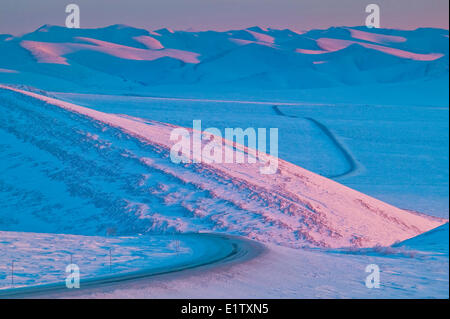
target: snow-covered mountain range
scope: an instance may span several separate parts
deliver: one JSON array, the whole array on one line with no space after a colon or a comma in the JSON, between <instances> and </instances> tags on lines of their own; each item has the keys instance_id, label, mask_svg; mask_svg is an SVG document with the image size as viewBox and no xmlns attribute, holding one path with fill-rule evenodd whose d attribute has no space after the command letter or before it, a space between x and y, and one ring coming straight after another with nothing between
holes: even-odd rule
<instances>
[{"instance_id":1,"label":"snow-covered mountain range","mask_svg":"<svg viewBox=\"0 0 450 319\"><path fill-rule=\"evenodd\" d=\"M47 89L62 89L75 86L94 88L113 88L175 85L245 88L282 89L316 88L366 84L388 83L443 76L448 76L448 30L422 28L411 31L384 29L369 29L365 27L341 27L303 32L288 30L264 29L257 27L222 32L212 31L176 31L165 29L150 31L119 25L95 29L68 29L63 27L44 25L35 31L21 36L0 35L0 80L32 85Z\"/></svg>"}]
</instances>

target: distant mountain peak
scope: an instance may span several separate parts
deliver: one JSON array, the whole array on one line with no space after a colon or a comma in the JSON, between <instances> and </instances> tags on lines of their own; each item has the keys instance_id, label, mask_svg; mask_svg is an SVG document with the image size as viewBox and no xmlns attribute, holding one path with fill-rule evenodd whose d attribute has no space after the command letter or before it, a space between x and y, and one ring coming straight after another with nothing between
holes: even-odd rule
<instances>
[{"instance_id":1,"label":"distant mountain peak","mask_svg":"<svg viewBox=\"0 0 450 319\"><path fill-rule=\"evenodd\" d=\"M250 27L246 29L252 31L257 32L262 32L260 33L268 32L270 29L264 27L256 26L252 26L254 27Z\"/></svg>"},{"instance_id":2,"label":"distant mountain peak","mask_svg":"<svg viewBox=\"0 0 450 319\"><path fill-rule=\"evenodd\" d=\"M41 26L34 31L35 32L47 32L51 30L52 29L57 28L61 28L63 27L49 24L45 24Z\"/></svg>"},{"instance_id":3,"label":"distant mountain peak","mask_svg":"<svg viewBox=\"0 0 450 319\"><path fill-rule=\"evenodd\" d=\"M176 32L170 28L165 27L167 28L163 28L156 30L154 30L155 33L162 34L167 34L169 33L172 34Z\"/></svg>"}]
</instances>

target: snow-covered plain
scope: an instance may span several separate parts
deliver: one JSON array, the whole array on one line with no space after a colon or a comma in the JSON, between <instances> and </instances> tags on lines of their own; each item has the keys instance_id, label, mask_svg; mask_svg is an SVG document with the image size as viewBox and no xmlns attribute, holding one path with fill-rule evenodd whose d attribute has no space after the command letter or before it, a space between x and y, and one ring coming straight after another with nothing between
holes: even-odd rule
<instances>
[{"instance_id":1,"label":"snow-covered plain","mask_svg":"<svg viewBox=\"0 0 450 319\"><path fill-rule=\"evenodd\" d=\"M36 241L35 257L52 236L70 243L71 234L83 235L81 242L123 241L115 235L135 239L122 242L132 251L146 250L154 241L143 243L135 234L171 234L181 232L216 232L242 236L264 243L269 251L245 263L205 268L168 276L80 292L74 296L126 297L448 297L448 224L433 232L448 219L448 30L420 29L409 31L341 27L304 32L255 28L222 32L189 32L164 29L151 32L120 25L98 29L67 29L48 25L23 36L0 35L0 151L0 229L3 246L23 245ZM260 164L175 165L168 157L170 131L177 126L190 127L193 120L202 120L203 127L279 127L279 171L273 175L258 174ZM23 285L52 281L64 263L60 258L41 258L40 266L49 269L47 277L29 268L24 275ZM372 290L364 286L366 264L377 263L382 271L382 290ZM93 276L103 275L105 269L94 264L87 266ZM158 264L172 266L179 259L168 256ZM3 253L0 262L6 266L13 256ZM138 267L152 268L146 257ZM31 253L24 248L21 257ZM410 238L431 230L427 235ZM85 253L94 257L95 250ZM248 152L237 144L237 150ZM165 239L161 249L171 240Z\"/></svg>"}]
</instances>

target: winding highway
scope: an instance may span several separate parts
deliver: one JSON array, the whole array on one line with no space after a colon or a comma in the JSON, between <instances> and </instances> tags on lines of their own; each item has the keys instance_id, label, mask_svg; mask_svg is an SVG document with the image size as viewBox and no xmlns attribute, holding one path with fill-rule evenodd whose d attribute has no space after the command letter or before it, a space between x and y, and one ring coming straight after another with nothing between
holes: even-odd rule
<instances>
[{"instance_id":1,"label":"winding highway","mask_svg":"<svg viewBox=\"0 0 450 319\"><path fill-rule=\"evenodd\" d=\"M201 271L225 265L229 266L233 264L240 263L250 260L264 253L266 249L263 244L240 237L227 235L207 233L191 233L177 235L185 242L191 243L194 247L201 243L202 249L199 248L193 259L188 261L174 264L170 267L157 267L126 273L80 280L80 289L74 288L68 289L63 282L25 287L0 290L0 298L54 298L75 297L82 294L88 290L99 288L107 290L125 288L131 285L138 284L147 284L153 277L178 273L180 275L187 273L191 270Z\"/></svg>"},{"instance_id":2,"label":"winding highway","mask_svg":"<svg viewBox=\"0 0 450 319\"><path fill-rule=\"evenodd\" d=\"M315 125L324 135L328 137L331 142L335 147L342 155L347 163L347 169L339 174L329 175L324 176L331 179L343 178L342 177L348 176L352 174L358 169L358 165L356 161L350 153L346 148L335 136L326 126L315 119L308 117L304 117L303 119L307 120ZM289 115L281 111L278 105L273 105L272 108L277 115L292 118L300 118L294 115Z\"/></svg>"}]
</instances>

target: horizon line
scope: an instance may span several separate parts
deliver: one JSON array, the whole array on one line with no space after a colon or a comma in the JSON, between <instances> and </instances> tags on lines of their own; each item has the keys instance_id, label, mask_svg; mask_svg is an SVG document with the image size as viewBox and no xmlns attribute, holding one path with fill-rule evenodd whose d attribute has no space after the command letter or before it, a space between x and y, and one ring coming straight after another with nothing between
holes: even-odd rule
<instances>
[{"instance_id":1,"label":"horizon line","mask_svg":"<svg viewBox=\"0 0 450 319\"><path fill-rule=\"evenodd\" d=\"M371 31L376 30L386 30L409 31L415 31L421 29L430 29L441 30L449 32L449 28L423 26L419 26L415 28L390 28L386 27L380 28L369 28L364 25L339 25L317 28L303 29L299 30L295 28L285 27L281 28L277 27L263 27L258 25L254 25L242 28L218 29L210 28L212 29L199 29L191 27L188 27L184 29L166 27L162 27L154 29L149 29L121 23L120 23L103 26L85 27L75 28L78 29L87 30L104 29L116 26L121 26L140 30L144 30L148 32L156 32L162 30L166 30L174 32L226 32L244 30L248 30L254 28L258 28L265 32L270 31L279 31L288 30L300 34L315 30L328 30L334 28L365 28ZM0 32L0 35L9 35L15 37L19 37L31 33L36 32L45 27L51 27L68 28L63 25L57 24L43 24L31 31L15 34Z\"/></svg>"}]
</instances>

